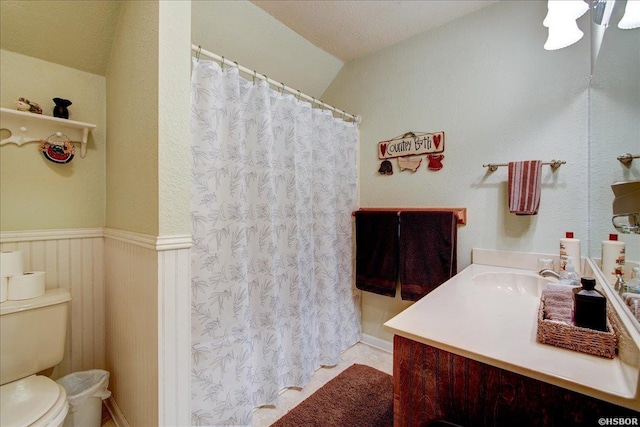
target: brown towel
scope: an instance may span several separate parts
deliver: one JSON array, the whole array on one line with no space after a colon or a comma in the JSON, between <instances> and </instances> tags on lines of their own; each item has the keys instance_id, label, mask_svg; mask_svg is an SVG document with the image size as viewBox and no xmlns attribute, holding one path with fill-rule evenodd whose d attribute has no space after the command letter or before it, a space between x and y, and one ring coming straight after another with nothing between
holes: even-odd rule
<instances>
[{"instance_id":1,"label":"brown towel","mask_svg":"<svg viewBox=\"0 0 640 427\"><path fill-rule=\"evenodd\" d=\"M367 212L357 211L355 215L356 219L356 287L361 290L394 297L396 293L398 256L398 225L399 221L397 212Z\"/></svg>"},{"instance_id":2,"label":"brown towel","mask_svg":"<svg viewBox=\"0 0 640 427\"><path fill-rule=\"evenodd\" d=\"M509 211L518 215L533 215L537 214L540 202L541 184L541 166L542 162L538 160L530 160L532 161L510 162L508 165L508 183L509 205Z\"/></svg>"},{"instance_id":3,"label":"brown towel","mask_svg":"<svg viewBox=\"0 0 640 427\"><path fill-rule=\"evenodd\" d=\"M401 212L400 217L400 240L399 244L401 295L403 300L417 301L453 276L457 273L457 219L454 212L434 211L430 212Z\"/></svg>"}]
</instances>

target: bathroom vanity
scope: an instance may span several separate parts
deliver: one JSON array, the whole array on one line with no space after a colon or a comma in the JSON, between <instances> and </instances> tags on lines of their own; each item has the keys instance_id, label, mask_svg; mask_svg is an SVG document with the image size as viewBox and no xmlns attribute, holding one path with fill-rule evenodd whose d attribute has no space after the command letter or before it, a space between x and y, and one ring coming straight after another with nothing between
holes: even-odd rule
<instances>
[{"instance_id":1,"label":"bathroom vanity","mask_svg":"<svg viewBox=\"0 0 640 427\"><path fill-rule=\"evenodd\" d=\"M628 331L624 324L620 322L619 353L613 360L543 344L536 341L537 319L541 291L551 279L542 278L535 273L537 258L545 255L473 249L473 264L384 325L394 333L394 426L419 426L426 421L442 419L466 426L553 426L596 425L600 417L639 417L640 403L638 392L640 358L638 348L637 331ZM585 262L583 275L589 274L591 267Z\"/></svg>"}]
</instances>

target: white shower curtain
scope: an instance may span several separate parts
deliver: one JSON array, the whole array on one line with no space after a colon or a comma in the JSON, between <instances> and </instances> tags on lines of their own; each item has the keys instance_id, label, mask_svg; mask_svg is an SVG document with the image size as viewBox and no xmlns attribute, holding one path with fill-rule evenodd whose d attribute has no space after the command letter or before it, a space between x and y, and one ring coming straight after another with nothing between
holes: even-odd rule
<instances>
[{"instance_id":1,"label":"white shower curtain","mask_svg":"<svg viewBox=\"0 0 640 427\"><path fill-rule=\"evenodd\" d=\"M253 408L276 404L278 394L284 387L305 385L319 366L337 364L341 352L360 339L359 295L352 281L352 211L356 206L356 154L358 137L355 125L333 117L331 112L315 109L308 103L270 88L266 82L253 83L240 77L237 68L221 67L214 62L200 60L194 64L192 79L192 167L191 213L194 244L192 254L192 425L251 426Z\"/></svg>"}]
</instances>

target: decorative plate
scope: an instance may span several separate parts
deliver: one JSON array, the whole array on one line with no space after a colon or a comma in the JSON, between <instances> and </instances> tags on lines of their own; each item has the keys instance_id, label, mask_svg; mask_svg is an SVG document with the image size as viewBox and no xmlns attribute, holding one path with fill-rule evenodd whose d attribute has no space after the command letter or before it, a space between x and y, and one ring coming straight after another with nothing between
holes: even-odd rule
<instances>
[{"instance_id":1,"label":"decorative plate","mask_svg":"<svg viewBox=\"0 0 640 427\"><path fill-rule=\"evenodd\" d=\"M50 142L43 140L41 143L41 149L45 158L50 161L55 163L62 164L69 163L73 159L75 152L75 148L72 142L68 141L58 142Z\"/></svg>"}]
</instances>

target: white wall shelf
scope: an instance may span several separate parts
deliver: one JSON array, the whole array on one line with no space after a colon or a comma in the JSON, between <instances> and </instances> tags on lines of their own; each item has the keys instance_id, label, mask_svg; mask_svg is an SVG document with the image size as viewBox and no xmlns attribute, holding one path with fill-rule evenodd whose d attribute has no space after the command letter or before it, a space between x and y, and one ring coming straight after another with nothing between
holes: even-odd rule
<instances>
[{"instance_id":1,"label":"white wall shelf","mask_svg":"<svg viewBox=\"0 0 640 427\"><path fill-rule=\"evenodd\" d=\"M10 132L9 136L0 140L0 146L11 143L17 144L19 146L31 142L38 142L47 138L52 135L60 133L60 136L65 135L73 142L81 144L80 156L84 158L86 154L86 146L88 135L96 126L95 124L87 123L37 114L4 108L0 108L0 128Z\"/></svg>"}]
</instances>

